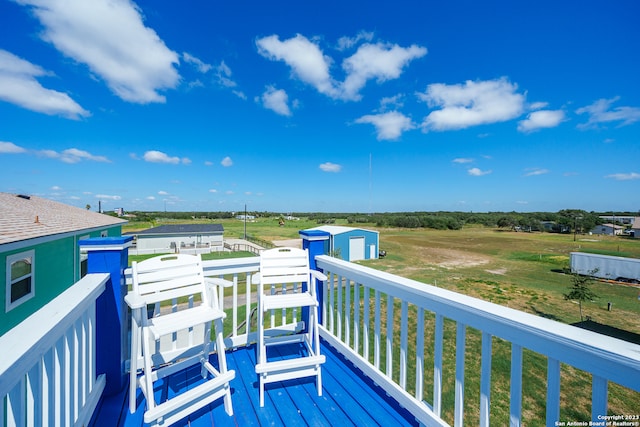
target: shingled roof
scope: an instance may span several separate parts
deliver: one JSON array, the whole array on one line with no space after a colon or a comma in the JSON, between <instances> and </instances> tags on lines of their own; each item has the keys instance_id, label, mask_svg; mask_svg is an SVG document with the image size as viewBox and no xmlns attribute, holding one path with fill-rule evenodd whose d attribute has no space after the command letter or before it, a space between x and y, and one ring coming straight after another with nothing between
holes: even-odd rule
<instances>
[{"instance_id":1,"label":"shingled roof","mask_svg":"<svg viewBox=\"0 0 640 427\"><path fill-rule=\"evenodd\" d=\"M0 245L15 242L51 235L73 232L111 226L125 223L128 221L84 209L75 207L51 200L34 196L26 196L0 192Z\"/></svg>"}]
</instances>

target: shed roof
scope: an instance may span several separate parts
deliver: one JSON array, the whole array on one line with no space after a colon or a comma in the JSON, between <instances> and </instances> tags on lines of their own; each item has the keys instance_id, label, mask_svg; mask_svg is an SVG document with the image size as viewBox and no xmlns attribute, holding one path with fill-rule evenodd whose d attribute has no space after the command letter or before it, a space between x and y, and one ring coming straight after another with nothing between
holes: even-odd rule
<instances>
[{"instance_id":1,"label":"shed roof","mask_svg":"<svg viewBox=\"0 0 640 427\"><path fill-rule=\"evenodd\" d=\"M47 199L34 196L26 196L0 192L0 245L10 243L57 234L73 232L126 223L128 221Z\"/></svg>"},{"instance_id":2,"label":"shed roof","mask_svg":"<svg viewBox=\"0 0 640 427\"><path fill-rule=\"evenodd\" d=\"M148 235L171 234L184 234L221 233L225 232L222 224L170 224L168 225L163 225L140 231L136 232L137 235Z\"/></svg>"},{"instance_id":3,"label":"shed roof","mask_svg":"<svg viewBox=\"0 0 640 427\"><path fill-rule=\"evenodd\" d=\"M357 230L362 230L374 233L378 233L377 231L351 227L326 225L327 226L319 226L311 229L314 230L319 230L327 232L332 235L336 235L351 232Z\"/></svg>"}]
</instances>

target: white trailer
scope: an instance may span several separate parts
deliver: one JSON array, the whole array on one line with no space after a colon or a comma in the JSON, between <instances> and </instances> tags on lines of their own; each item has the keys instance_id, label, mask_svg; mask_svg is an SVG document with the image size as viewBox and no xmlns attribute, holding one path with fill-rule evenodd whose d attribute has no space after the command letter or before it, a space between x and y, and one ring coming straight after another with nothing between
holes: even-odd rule
<instances>
[{"instance_id":1,"label":"white trailer","mask_svg":"<svg viewBox=\"0 0 640 427\"><path fill-rule=\"evenodd\" d=\"M629 282L640 282L640 259L576 252L570 252L570 263L572 273L577 273L583 275L592 275L599 278ZM592 272L597 269L595 273Z\"/></svg>"}]
</instances>

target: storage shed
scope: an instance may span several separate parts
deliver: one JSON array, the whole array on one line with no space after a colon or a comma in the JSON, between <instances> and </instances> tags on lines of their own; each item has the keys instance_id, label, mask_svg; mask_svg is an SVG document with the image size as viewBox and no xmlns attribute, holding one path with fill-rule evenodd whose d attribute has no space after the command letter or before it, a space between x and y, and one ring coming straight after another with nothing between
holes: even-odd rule
<instances>
[{"instance_id":1,"label":"storage shed","mask_svg":"<svg viewBox=\"0 0 640 427\"><path fill-rule=\"evenodd\" d=\"M136 247L130 253L144 254L173 252L192 253L205 253L223 250L223 239L224 229L221 224L170 224L139 231L135 233L136 241Z\"/></svg>"},{"instance_id":2,"label":"storage shed","mask_svg":"<svg viewBox=\"0 0 640 427\"><path fill-rule=\"evenodd\" d=\"M357 228L342 226L332 226L328 225L313 228L309 230L319 230L329 233L329 254L347 261L354 261L370 259L377 259L379 251L379 233L375 231Z\"/></svg>"}]
</instances>

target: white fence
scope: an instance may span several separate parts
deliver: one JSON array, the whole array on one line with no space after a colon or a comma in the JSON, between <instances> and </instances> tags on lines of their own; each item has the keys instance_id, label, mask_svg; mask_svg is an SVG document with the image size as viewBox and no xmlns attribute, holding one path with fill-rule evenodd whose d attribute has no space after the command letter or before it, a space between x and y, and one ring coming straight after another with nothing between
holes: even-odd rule
<instances>
[{"instance_id":1,"label":"white fence","mask_svg":"<svg viewBox=\"0 0 640 427\"><path fill-rule=\"evenodd\" d=\"M491 404L493 343L498 339L501 344L510 346L509 411L509 425L516 426L523 424L523 349L529 349L546 358L547 372L546 395L546 425L553 425L560 420L561 396L561 362L592 375L592 420L599 422L607 415L608 383L613 382L640 392L640 346L627 342L439 288L326 256L318 256L316 263L329 277L324 293L323 314L324 338L334 345L347 347L346 355L361 369L427 425L442 425L443 384L450 379L455 383L454 426L463 425L465 403L465 360L480 359L480 398L475 408L480 415L480 425L489 426ZM480 354L467 354L473 347L467 345L467 332L473 328L481 334ZM453 343L454 349L445 353L444 324L455 323ZM450 378L445 377L443 360L455 358L455 370ZM425 402L424 380L427 375L433 384L431 402ZM414 372L415 382L408 383L410 366ZM427 352L434 366L427 366ZM434 329L426 330L424 325L429 325ZM565 391L568 396L572 396L572 390Z\"/></svg>"},{"instance_id":2,"label":"white fence","mask_svg":"<svg viewBox=\"0 0 640 427\"><path fill-rule=\"evenodd\" d=\"M0 338L0 424L8 426L57 426L86 425L91 417L105 386L105 375L96 376L96 300L104 290L109 274L92 274L86 276L48 304Z\"/></svg>"}]
</instances>

